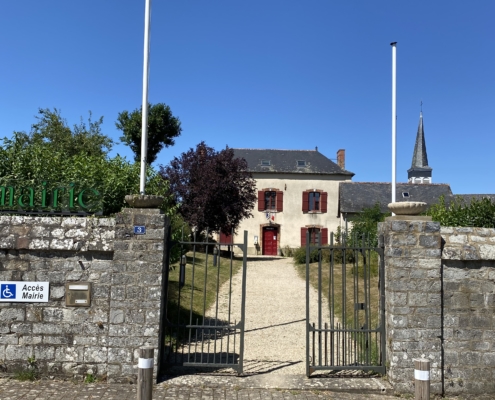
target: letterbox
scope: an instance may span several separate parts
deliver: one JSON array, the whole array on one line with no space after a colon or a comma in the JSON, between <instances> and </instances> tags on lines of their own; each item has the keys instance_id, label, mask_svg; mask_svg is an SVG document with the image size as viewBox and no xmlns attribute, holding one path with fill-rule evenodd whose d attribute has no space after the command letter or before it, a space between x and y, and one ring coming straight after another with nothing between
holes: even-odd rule
<instances>
[{"instance_id":1,"label":"letterbox","mask_svg":"<svg viewBox=\"0 0 495 400\"><path fill-rule=\"evenodd\" d=\"M91 282L66 282L66 306L77 307L89 307L91 302Z\"/></svg>"}]
</instances>

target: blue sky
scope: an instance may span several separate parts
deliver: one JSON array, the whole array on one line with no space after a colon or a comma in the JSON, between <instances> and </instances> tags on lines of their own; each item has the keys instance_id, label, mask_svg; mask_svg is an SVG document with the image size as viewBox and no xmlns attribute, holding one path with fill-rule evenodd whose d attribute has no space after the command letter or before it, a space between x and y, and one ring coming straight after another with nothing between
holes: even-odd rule
<instances>
[{"instance_id":1,"label":"blue sky","mask_svg":"<svg viewBox=\"0 0 495 400\"><path fill-rule=\"evenodd\" d=\"M399 182L407 181L422 101L427 149L434 183L450 183L454 193L495 193L495 23L495 2L488 0L391 1L271 0L242 2L233 0L153 0L152 15L149 102L165 102L182 121L183 132L174 146L160 152L158 164L164 164L203 140L218 150L227 146L237 148L312 149L317 145L320 152L333 159L340 148L346 149L346 168L355 173L354 181L391 181L391 41L397 41L397 178ZM70 125L75 124L91 110L94 117L104 116L103 132L117 141L121 133L114 126L119 111L136 109L141 106L144 14L144 0L18 0L1 3L0 8L1 61L0 66L0 136L10 136L14 130L28 131L39 108L59 108ZM119 143L111 153L133 158L129 148Z\"/></svg>"}]
</instances>

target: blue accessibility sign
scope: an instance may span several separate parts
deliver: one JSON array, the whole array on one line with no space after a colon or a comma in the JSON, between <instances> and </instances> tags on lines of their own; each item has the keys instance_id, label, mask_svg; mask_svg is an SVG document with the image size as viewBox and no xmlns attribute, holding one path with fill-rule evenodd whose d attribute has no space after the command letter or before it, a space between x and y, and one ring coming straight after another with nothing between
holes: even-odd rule
<instances>
[{"instance_id":1,"label":"blue accessibility sign","mask_svg":"<svg viewBox=\"0 0 495 400\"><path fill-rule=\"evenodd\" d=\"M0 299L15 299L16 297L16 284L1 284L0 287Z\"/></svg>"}]
</instances>

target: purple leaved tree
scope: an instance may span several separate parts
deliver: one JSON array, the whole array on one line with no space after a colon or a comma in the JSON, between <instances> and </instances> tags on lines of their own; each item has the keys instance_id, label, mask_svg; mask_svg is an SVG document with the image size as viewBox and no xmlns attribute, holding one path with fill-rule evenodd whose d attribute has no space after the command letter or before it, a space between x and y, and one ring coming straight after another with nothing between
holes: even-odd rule
<instances>
[{"instance_id":1,"label":"purple leaved tree","mask_svg":"<svg viewBox=\"0 0 495 400\"><path fill-rule=\"evenodd\" d=\"M256 202L255 182L247 168L247 161L241 158L235 158L233 149L227 148L218 152L201 141L195 149L191 149L172 160L169 165L160 167L160 173L164 179L169 181L170 191L178 205L179 212L186 221L199 232L207 230L229 234L237 229L242 219L252 216L251 212Z\"/></svg>"}]
</instances>

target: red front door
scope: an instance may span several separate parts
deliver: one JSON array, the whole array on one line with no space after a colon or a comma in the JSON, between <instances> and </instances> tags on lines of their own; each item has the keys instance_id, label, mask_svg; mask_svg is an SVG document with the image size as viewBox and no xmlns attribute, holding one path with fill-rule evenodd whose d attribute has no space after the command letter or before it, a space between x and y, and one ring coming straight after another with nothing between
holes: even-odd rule
<instances>
[{"instance_id":1,"label":"red front door","mask_svg":"<svg viewBox=\"0 0 495 400\"><path fill-rule=\"evenodd\" d=\"M265 255L277 255L277 240L278 232L277 228L273 227L265 227L267 228L263 228L263 245L262 254Z\"/></svg>"}]
</instances>

